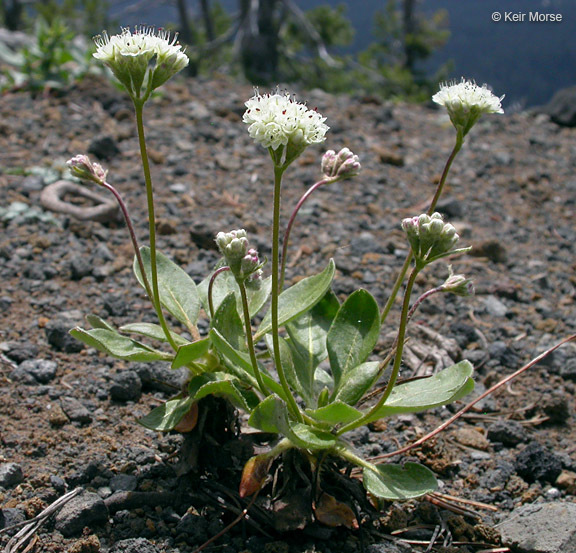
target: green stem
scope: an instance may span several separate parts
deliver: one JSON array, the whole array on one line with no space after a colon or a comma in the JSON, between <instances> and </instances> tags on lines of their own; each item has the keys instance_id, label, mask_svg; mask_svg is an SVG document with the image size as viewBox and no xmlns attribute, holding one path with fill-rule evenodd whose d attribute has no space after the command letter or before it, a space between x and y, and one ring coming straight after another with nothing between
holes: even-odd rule
<instances>
[{"instance_id":1,"label":"green stem","mask_svg":"<svg viewBox=\"0 0 576 553\"><path fill-rule=\"evenodd\" d=\"M178 347L174 341L168 328L161 306L160 300L157 269L156 247L155 217L153 187L151 177L150 168L146 145L143 121L143 110L144 100L133 99L136 116L139 143L142 162L145 180L148 212L150 241L151 270L153 302L160 324L168 341L173 349L177 351Z\"/></svg>"},{"instance_id":2,"label":"green stem","mask_svg":"<svg viewBox=\"0 0 576 553\"><path fill-rule=\"evenodd\" d=\"M280 218L281 186L282 178L285 167L274 165L274 189L273 212L272 243L272 269L271 320L272 331L273 353L274 361L281 385L285 393L289 408L294 416L299 422L303 421L301 413L289 387L281 361L279 341L278 307L280 290L279 287L279 236Z\"/></svg>"},{"instance_id":3,"label":"green stem","mask_svg":"<svg viewBox=\"0 0 576 553\"><path fill-rule=\"evenodd\" d=\"M339 456L353 464L372 471L378 475L379 473L377 467L373 464L367 461L361 457L355 454L348 449L344 448L337 451Z\"/></svg>"},{"instance_id":4,"label":"green stem","mask_svg":"<svg viewBox=\"0 0 576 553\"><path fill-rule=\"evenodd\" d=\"M254 373L261 393L267 396L268 394L262 378L261 372L260 372L256 356L252 332L248 301L246 291L245 284L243 280L239 278L235 278L240 290L243 310L245 330L247 342L247 345Z\"/></svg>"},{"instance_id":5,"label":"green stem","mask_svg":"<svg viewBox=\"0 0 576 553\"><path fill-rule=\"evenodd\" d=\"M463 138L461 130L457 130L457 135L456 142L450 155L447 160L440 180L433 198L431 202L430 206L427 212L428 215L432 215L434 212L437 204L441 195L450 170L452 164L456 156L460 150L462 146L463 142Z\"/></svg>"},{"instance_id":6,"label":"green stem","mask_svg":"<svg viewBox=\"0 0 576 553\"><path fill-rule=\"evenodd\" d=\"M427 212L428 215L432 215L440 198L452 164L456 156L462 147L463 141L462 131L458 130L455 144L446 162L439 182L434 195ZM400 288L410 265L413 256L411 248L394 284L392 291L381 314L381 324L384 323L394 303Z\"/></svg>"},{"instance_id":7,"label":"green stem","mask_svg":"<svg viewBox=\"0 0 576 553\"><path fill-rule=\"evenodd\" d=\"M339 435L365 424L371 419L372 415L378 411L385 403L388 399L396 383L400 369L404 345L410 304L410 298L416 278L419 272L419 268L414 268L411 273L407 282L403 303L398 333L396 340L397 348L393 366L390 378L382 395L377 403L361 418L341 428L338 432Z\"/></svg>"}]
</instances>

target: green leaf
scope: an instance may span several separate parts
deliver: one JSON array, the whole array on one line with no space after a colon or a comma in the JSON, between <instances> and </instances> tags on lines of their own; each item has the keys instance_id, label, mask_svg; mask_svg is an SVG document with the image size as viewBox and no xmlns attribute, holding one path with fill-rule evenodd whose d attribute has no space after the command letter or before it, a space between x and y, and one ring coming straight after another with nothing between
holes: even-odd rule
<instances>
[{"instance_id":1,"label":"green leaf","mask_svg":"<svg viewBox=\"0 0 576 553\"><path fill-rule=\"evenodd\" d=\"M158 250L156 254L159 294L161 303L171 315L181 322L190 330L194 327L198 318L200 303L195 283L185 271ZM150 248L141 246L140 250L145 270L150 286L152 286ZM134 263L134 272L139 282L143 287L143 281L139 266L135 258Z\"/></svg>"},{"instance_id":2,"label":"green leaf","mask_svg":"<svg viewBox=\"0 0 576 553\"><path fill-rule=\"evenodd\" d=\"M403 500L420 497L437 489L437 482L433 473L427 468L417 463L407 462L403 466L391 464L375 466L374 469L364 468L363 473L363 483L366 490L375 496L383 499L392 500Z\"/></svg>"},{"instance_id":3,"label":"green leaf","mask_svg":"<svg viewBox=\"0 0 576 553\"><path fill-rule=\"evenodd\" d=\"M339 400L350 405L356 405L361 398L371 389L378 375L380 362L375 361L373 362L366 362L361 364L346 372L341 379L338 387L334 395L336 400Z\"/></svg>"},{"instance_id":4,"label":"green leaf","mask_svg":"<svg viewBox=\"0 0 576 553\"><path fill-rule=\"evenodd\" d=\"M330 363L337 389L341 378L346 372L363 363L372 351L379 337L380 325L380 314L378 304L368 291L360 289L350 295L341 307L328 333L327 340L327 346Z\"/></svg>"},{"instance_id":5,"label":"green leaf","mask_svg":"<svg viewBox=\"0 0 576 553\"><path fill-rule=\"evenodd\" d=\"M311 417L321 422L333 425L350 423L362 417L362 413L353 407L340 401L336 401L323 407L313 410L306 410L306 413Z\"/></svg>"},{"instance_id":6,"label":"green leaf","mask_svg":"<svg viewBox=\"0 0 576 553\"><path fill-rule=\"evenodd\" d=\"M288 410L285 402L275 395L270 395L262 401L253 411L248 421L249 425L264 432L284 434L289 430Z\"/></svg>"},{"instance_id":7,"label":"green leaf","mask_svg":"<svg viewBox=\"0 0 576 553\"><path fill-rule=\"evenodd\" d=\"M312 389L308 381L310 380L308 375L306 366L298 362L297 353L293 351L289 342L282 337L279 337L279 351L282 365L287 380L290 387L300 395L307 405L311 405L313 400ZM265 339L268 347L271 354L273 354L273 341L271 335L266 335ZM295 353L296 353L296 359L292 359Z\"/></svg>"},{"instance_id":8,"label":"green leaf","mask_svg":"<svg viewBox=\"0 0 576 553\"><path fill-rule=\"evenodd\" d=\"M327 357L326 338L328 331L339 308L339 303L332 291L328 291L324 297L310 310L285 326L290 338L290 345L295 363L299 371L306 378L301 378L301 384L309 395L313 395L314 376L316 367Z\"/></svg>"},{"instance_id":9,"label":"green leaf","mask_svg":"<svg viewBox=\"0 0 576 553\"><path fill-rule=\"evenodd\" d=\"M305 424L290 421L287 407L285 402L275 395L270 395L259 404L253 411L248 422L251 426L265 432L276 433L287 437L295 446L310 450L328 449L334 447L337 442L336 436L324 431L309 426Z\"/></svg>"},{"instance_id":10,"label":"green leaf","mask_svg":"<svg viewBox=\"0 0 576 553\"><path fill-rule=\"evenodd\" d=\"M256 388L258 388L249 354L235 350L215 328L210 331L210 337L214 346L220 355L228 361L227 365L241 381ZM267 388L281 397L284 397L284 392L281 385L272 378L264 371L263 367L259 365L264 383Z\"/></svg>"},{"instance_id":11,"label":"green leaf","mask_svg":"<svg viewBox=\"0 0 576 553\"><path fill-rule=\"evenodd\" d=\"M473 390L474 384L472 379L473 367L469 361L464 360L439 372L431 377L420 379L395 386L387 402L365 422L367 423L387 416L417 412L445 405L462 398Z\"/></svg>"},{"instance_id":12,"label":"green leaf","mask_svg":"<svg viewBox=\"0 0 576 553\"><path fill-rule=\"evenodd\" d=\"M157 431L169 431L174 429L189 410L195 399L190 397L176 399L170 400L160 406L155 408L147 415L137 420L141 425L149 429Z\"/></svg>"},{"instance_id":13,"label":"green leaf","mask_svg":"<svg viewBox=\"0 0 576 553\"><path fill-rule=\"evenodd\" d=\"M302 423L290 424L290 432L285 434L289 439L299 447L313 451L318 450L331 449L337 444L337 437L330 433L310 426Z\"/></svg>"},{"instance_id":14,"label":"green leaf","mask_svg":"<svg viewBox=\"0 0 576 553\"><path fill-rule=\"evenodd\" d=\"M171 366L172 369L177 369L186 365L200 358L206 354L210 348L211 342L210 338L206 338L180 346L177 351Z\"/></svg>"},{"instance_id":15,"label":"green leaf","mask_svg":"<svg viewBox=\"0 0 576 553\"><path fill-rule=\"evenodd\" d=\"M189 387L189 392L191 397L198 401L208 395L212 395L226 398L236 407L249 413L259 402L258 396L253 392L239 386L233 381L225 378L220 380L215 374L209 375L202 375L191 380Z\"/></svg>"},{"instance_id":16,"label":"green leaf","mask_svg":"<svg viewBox=\"0 0 576 553\"><path fill-rule=\"evenodd\" d=\"M233 348L240 351L247 351L245 334L244 331L244 326L237 310L235 297L233 292L230 292L220 304L214 315L212 322L212 328L216 329Z\"/></svg>"},{"instance_id":17,"label":"green leaf","mask_svg":"<svg viewBox=\"0 0 576 553\"><path fill-rule=\"evenodd\" d=\"M87 330L77 327L70 331L71 335L89 346L113 356L122 359L139 362L155 361L160 360L172 360L172 355L155 350L141 343L121 335L116 332L100 328Z\"/></svg>"},{"instance_id":18,"label":"green leaf","mask_svg":"<svg viewBox=\"0 0 576 553\"><path fill-rule=\"evenodd\" d=\"M314 374L314 392L317 397L323 390L327 389L331 393L334 388L334 381L332 376L325 370L321 367L317 367Z\"/></svg>"},{"instance_id":19,"label":"green leaf","mask_svg":"<svg viewBox=\"0 0 576 553\"><path fill-rule=\"evenodd\" d=\"M109 323L98 316L93 314L90 314L85 317L87 321L94 329L98 328L105 329L109 330L113 332L117 332L117 330L111 325Z\"/></svg>"},{"instance_id":20,"label":"green leaf","mask_svg":"<svg viewBox=\"0 0 576 553\"><path fill-rule=\"evenodd\" d=\"M279 325L283 325L295 319L316 305L324 296L328 290L333 279L335 271L334 261L330 260L329 264L321 273L304 279L282 292L279 297L278 311ZM271 313L269 310L263 320L255 337L256 340L272 330L271 319Z\"/></svg>"},{"instance_id":21,"label":"green leaf","mask_svg":"<svg viewBox=\"0 0 576 553\"><path fill-rule=\"evenodd\" d=\"M216 311L222 302L232 291L235 295L238 313L242 313L242 302L239 288L234 276L229 270L218 275L215 280L212 291L213 306ZM247 286L246 291L250 315L252 317L260 311L266 302L271 292L271 277L267 277L261 281L260 287L258 289ZM208 299L208 287L212 274L211 274L198 285L198 292L205 310L208 315L210 314Z\"/></svg>"},{"instance_id":22,"label":"green leaf","mask_svg":"<svg viewBox=\"0 0 576 553\"><path fill-rule=\"evenodd\" d=\"M161 326L153 323L132 323L122 326L119 330L129 333L132 333L144 336L163 342L167 342L166 336ZM188 341L177 334L171 331L171 337L177 345L187 344Z\"/></svg>"}]
</instances>

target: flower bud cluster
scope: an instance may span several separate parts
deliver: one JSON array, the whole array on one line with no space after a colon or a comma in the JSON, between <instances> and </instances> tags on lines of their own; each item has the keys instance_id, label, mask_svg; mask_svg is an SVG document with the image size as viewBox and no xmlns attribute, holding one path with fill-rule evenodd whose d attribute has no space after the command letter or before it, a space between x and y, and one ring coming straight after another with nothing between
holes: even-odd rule
<instances>
[{"instance_id":1,"label":"flower bud cluster","mask_svg":"<svg viewBox=\"0 0 576 553\"><path fill-rule=\"evenodd\" d=\"M449 276L440 288L441 291L447 293L452 293L456 295L466 297L474 295L475 291L472 281L461 274L453 274L451 266L449 268Z\"/></svg>"},{"instance_id":2,"label":"flower bud cluster","mask_svg":"<svg viewBox=\"0 0 576 553\"><path fill-rule=\"evenodd\" d=\"M347 148L343 148L337 153L333 150L327 150L322 159L321 168L324 175L329 178L334 179L340 179L353 177L359 173L361 168L359 157Z\"/></svg>"},{"instance_id":3,"label":"flower bud cluster","mask_svg":"<svg viewBox=\"0 0 576 553\"><path fill-rule=\"evenodd\" d=\"M410 244L417 263L424 265L451 253L459 238L453 225L444 222L441 213L435 213L430 216L425 214L415 217L404 219L402 222L402 227L406 234Z\"/></svg>"},{"instance_id":4,"label":"flower bud cluster","mask_svg":"<svg viewBox=\"0 0 576 553\"><path fill-rule=\"evenodd\" d=\"M257 250L253 248L249 248L249 244L245 229L238 229L227 233L223 232L218 233L215 240L217 245L227 264L234 275L243 280L251 276L253 281L260 278L262 273L260 269L262 263L260 262Z\"/></svg>"},{"instance_id":5,"label":"flower bud cluster","mask_svg":"<svg viewBox=\"0 0 576 553\"><path fill-rule=\"evenodd\" d=\"M66 162L73 176L85 180L89 180L101 185L106 182L107 170L104 170L100 164L91 162L88 156L81 154L82 155L77 155L70 159Z\"/></svg>"}]
</instances>

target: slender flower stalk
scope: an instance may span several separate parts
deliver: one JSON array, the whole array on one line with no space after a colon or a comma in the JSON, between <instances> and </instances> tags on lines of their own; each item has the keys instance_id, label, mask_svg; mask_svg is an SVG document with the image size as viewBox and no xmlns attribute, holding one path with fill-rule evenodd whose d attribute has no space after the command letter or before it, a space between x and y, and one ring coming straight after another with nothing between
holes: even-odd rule
<instances>
[{"instance_id":1,"label":"slender flower stalk","mask_svg":"<svg viewBox=\"0 0 576 553\"><path fill-rule=\"evenodd\" d=\"M428 215L432 215L440 198L454 159L462 147L463 139L460 132L457 132L457 137L456 142L446 162L439 182L427 212ZM403 265L397 277L390 295L381 313L381 324L384 323L394 303L403 281L412 261L413 257L412 249L410 249L407 255Z\"/></svg>"},{"instance_id":2,"label":"slender flower stalk","mask_svg":"<svg viewBox=\"0 0 576 553\"><path fill-rule=\"evenodd\" d=\"M123 214L126 224L128 228L135 254L142 278L143 283L147 294L150 300L153 301L153 294L145 271L140 249L133 225L126 206L122 198L115 188L106 181L102 182L102 186L110 191L115 197Z\"/></svg>"},{"instance_id":3,"label":"slender flower stalk","mask_svg":"<svg viewBox=\"0 0 576 553\"><path fill-rule=\"evenodd\" d=\"M153 301L153 296L147 276L144 270L144 266L134 226L125 203L122 197L115 187L106 181L107 171L102 168L100 164L91 162L87 155L78 155L68 160L67 164L72 174L78 178L91 181L108 190L113 194L119 206L122 213L130 235L131 240L146 292L150 300Z\"/></svg>"},{"instance_id":4,"label":"slender flower stalk","mask_svg":"<svg viewBox=\"0 0 576 553\"><path fill-rule=\"evenodd\" d=\"M250 315L245 283L243 279L239 278L235 278L240 290L243 310L244 318L244 322L247 345L254 373L260 389L261 393L267 396L267 389L264 384L262 376L256 356L252 332Z\"/></svg>"},{"instance_id":5,"label":"slender flower stalk","mask_svg":"<svg viewBox=\"0 0 576 553\"><path fill-rule=\"evenodd\" d=\"M313 192L323 185L332 182L334 178L326 178L317 182L308 189L299 200L291 215L286 227L282 247L280 278L279 289L282 290L284 286L287 252L288 245L291 232L294 222L299 211L303 205Z\"/></svg>"},{"instance_id":6,"label":"slender flower stalk","mask_svg":"<svg viewBox=\"0 0 576 553\"><path fill-rule=\"evenodd\" d=\"M321 168L325 178L317 182L308 189L300 199L294 209L288 222L284 237L281 261L280 284L280 290L282 290L284 285L287 251L290 235L296 216L303 205L314 191L324 184L329 184L355 176L360 172L361 167L358 156L354 154L347 148L343 148L337 154L334 150L329 150L323 155Z\"/></svg>"},{"instance_id":7,"label":"slender flower stalk","mask_svg":"<svg viewBox=\"0 0 576 553\"><path fill-rule=\"evenodd\" d=\"M164 316L161 304L159 290L157 266L155 216L154 196L148 155L146 145L145 134L143 122L143 108L144 102L133 99L135 109L140 150L141 158L145 180L148 214L150 250L150 268L152 280L152 299L158 318L160 324L166 337L172 348L176 351L178 348L172 337Z\"/></svg>"},{"instance_id":8,"label":"slender flower stalk","mask_svg":"<svg viewBox=\"0 0 576 553\"><path fill-rule=\"evenodd\" d=\"M210 314L210 318L213 319L215 313L213 301L213 289L214 283L218 275L226 271L230 271L230 267L224 266L217 269L212 275L209 281L207 296L208 294L208 301Z\"/></svg>"},{"instance_id":9,"label":"slender flower stalk","mask_svg":"<svg viewBox=\"0 0 576 553\"><path fill-rule=\"evenodd\" d=\"M344 426L338 432L338 436L352 429L363 425L385 404L393 390L399 374L405 341L405 337L408 320L411 293L417 276L419 272L419 268L414 267L409 277L404 295L402 310L396 342L397 347L391 374L390 378L382 395L378 401L364 416L357 420Z\"/></svg>"},{"instance_id":10,"label":"slender flower stalk","mask_svg":"<svg viewBox=\"0 0 576 553\"><path fill-rule=\"evenodd\" d=\"M297 420L302 421L302 416L290 389L282 364L280 355L279 336L279 314L278 309L280 289L279 284L279 236L280 216L281 190L282 178L285 168L275 164L274 169L273 227L272 230L272 268L271 319L272 331L273 353L274 361L281 385L288 401L288 407Z\"/></svg>"},{"instance_id":11,"label":"slender flower stalk","mask_svg":"<svg viewBox=\"0 0 576 553\"><path fill-rule=\"evenodd\" d=\"M432 215L443 191L444 186L453 161L462 147L464 138L483 114L504 114L501 103L504 96L497 97L484 84L481 88L472 81L468 81L462 78L460 83L452 82L442 84L439 91L432 98L434 102L445 107L457 132L455 145L445 165L441 178L426 214ZM381 315L381 322L384 323L395 300L401 285L409 268L412 257L412 251L410 250L396 280L391 293Z\"/></svg>"}]
</instances>

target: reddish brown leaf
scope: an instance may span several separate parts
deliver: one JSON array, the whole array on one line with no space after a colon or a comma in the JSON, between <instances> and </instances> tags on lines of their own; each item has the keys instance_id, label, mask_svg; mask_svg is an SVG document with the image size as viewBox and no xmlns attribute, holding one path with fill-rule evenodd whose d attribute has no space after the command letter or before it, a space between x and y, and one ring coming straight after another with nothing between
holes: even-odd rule
<instances>
[{"instance_id":1,"label":"reddish brown leaf","mask_svg":"<svg viewBox=\"0 0 576 553\"><path fill-rule=\"evenodd\" d=\"M261 489L266 479L272 460L269 456L262 454L250 458L244 467L239 489L239 494L242 498L252 495Z\"/></svg>"},{"instance_id":2,"label":"reddish brown leaf","mask_svg":"<svg viewBox=\"0 0 576 553\"><path fill-rule=\"evenodd\" d=\"M191 406L189 410L182 418L179 422L173 429L179 432L184 433L192 431L195 427L197 423L198 417L198 405L195 401Z\"/></svg>"},{"instance_id":3,"label":"reddish brown leaf","mask_svg":"<svg viewBox=\"0 0 576 553\"><path fill-rule=\"evenodd\" d=\"M331 527L344 526L350 529L358 530L359 526L356 517L352 509L346 504L336 499L332 496L323 492L321 496L314 506L314 511L316 519L323 524Z\"/></svg>"}]
</instances>

